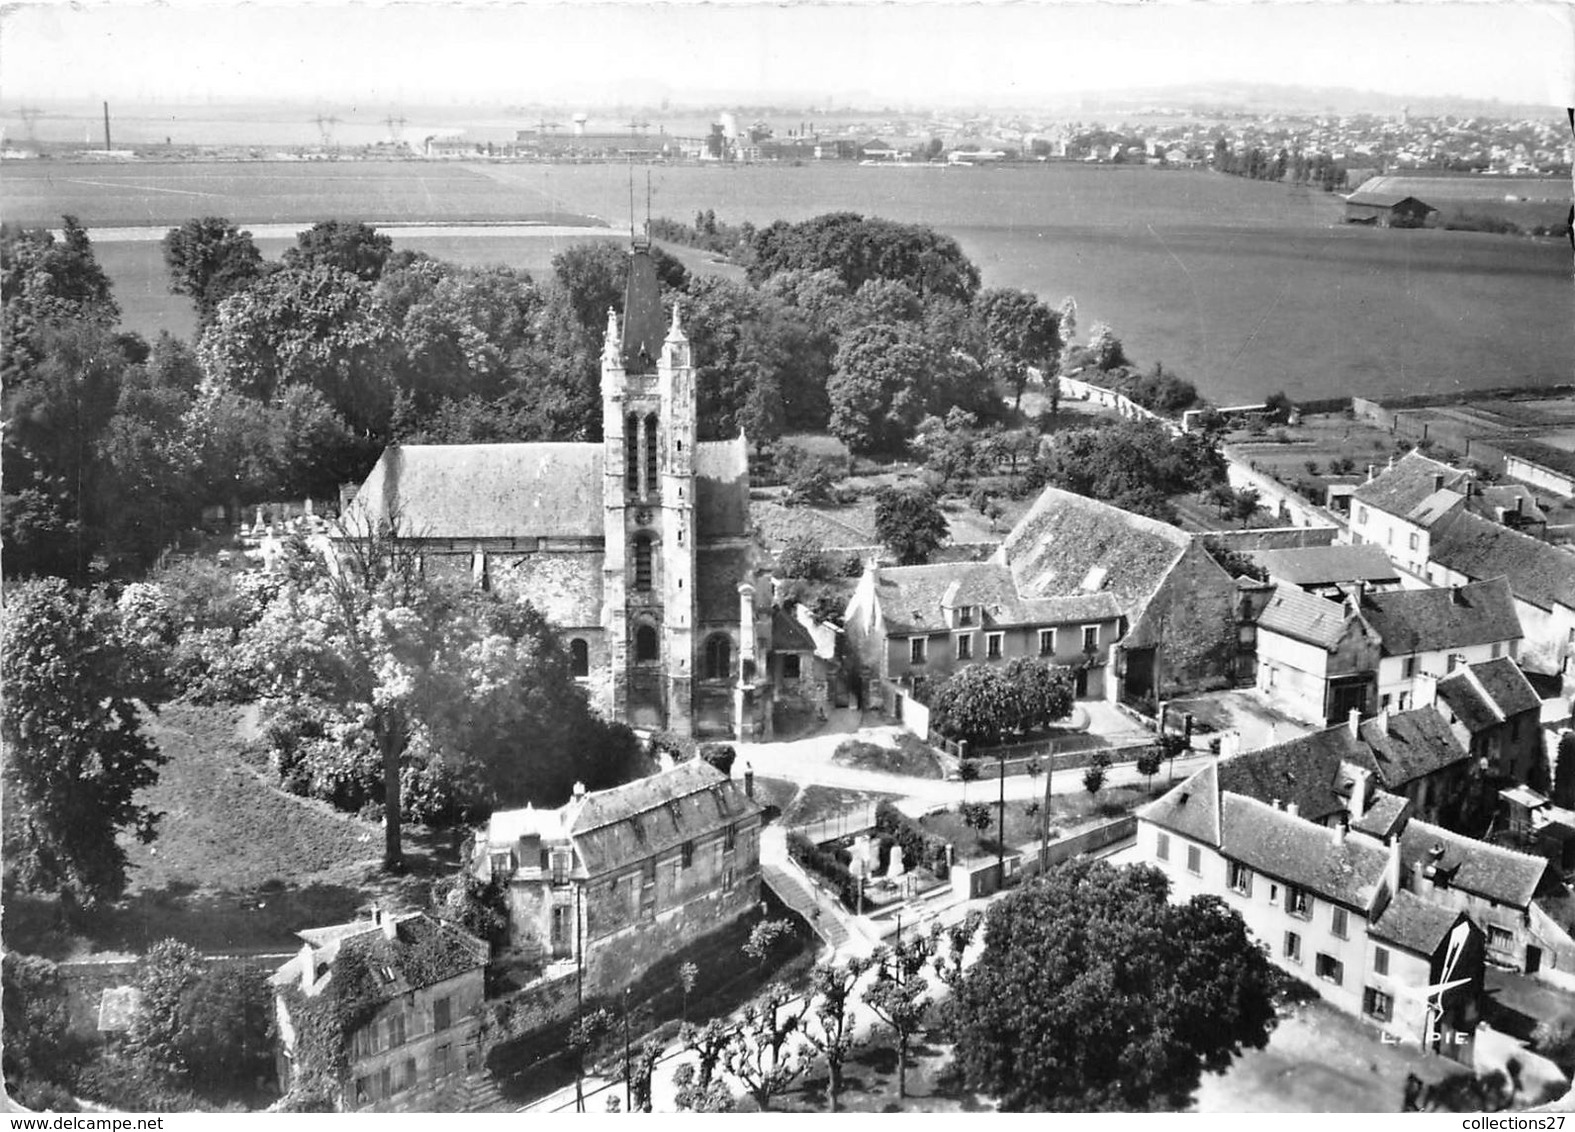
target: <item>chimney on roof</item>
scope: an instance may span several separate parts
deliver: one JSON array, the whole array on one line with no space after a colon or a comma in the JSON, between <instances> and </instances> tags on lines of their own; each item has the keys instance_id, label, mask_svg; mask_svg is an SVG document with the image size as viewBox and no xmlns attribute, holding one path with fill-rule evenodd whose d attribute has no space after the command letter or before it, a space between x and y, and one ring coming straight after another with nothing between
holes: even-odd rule
<instances>
[{"instance_id":1,"label":"chimney on roof","mask_svg":"<svg viewBox=\"0 0 1575 1132\"><path fill-rule=\"evenodd\" d=\"M1390 720L1390 709L1386 706L1381 708L1375 720L1377 729L1383 736L1388 737L1390 732L1389 726Z\"/></svg>"},{"instance_id":2,"label":"chimney on roof","mask_svg":"<svg viewBox=\"0 0 1575 1132\"><path fill-rule=\"evenodd\" d=\"M1292 801L1286 804L1285 808L1285 812L1294 817L1299 816L1299 803Z\"/></svg>"},{"instance_id":3,"label":"chimney on roof","mask_svg":"<svg viewBox=\"0 0 1575 1132\"><path fill-rule=\"evenodd\" d=\"M1341 845L1345 842L1349 829L1349 813L1342 812L1338 815L1338 819L1333 826L1333 837L1336 847Z\"/></svg>"},{"instance_id":4,"label":"chimney on roof","mask_svg":"<svg viewBox=\"0 0 1575 1132\"><path fill-rule=\"evenodd\" d=\"M1466 603L1462 591L1462 587L1458 585L1451 585L1450 590L1451 604L1458 606L1464 606Z\"/></svg>"},{"instance_id":5,"label":"chimney on roof","mask_svg":"<svg viewBox=\"0 0 1575 1132\"><path fill-rule=\"evenodd\" d=\"M1360 734L1360 730L1361 712L1359 708L1352 707L1348 714L1348 728L1352 738L1359 738Z\"/></svg>"},{"instance_id":6,"label":"chimney on roof","mask_svg":"<svg viewBox=\"0 0 1575 1132\"><path fill-rule=\"evenodd\" d=\"M384 914L380 906L373 905L371 909L371 921L374 926L381 926Z\"/></svg>"},{"instance_id":7,"label":"chimney on roof","mask_svg":"<svg viewBox=\"0 0 1575 1132\"><path fill-rule=\"evenodd\" d=\"M1359 818L1365 813L1368 806L1368 800L1370 783L1368 774L1364 769L1356 768L1352 776L1352 786L1345 820L1352 818Z\"/></svg>"},{"instance_id":8,"label":"chimney on roof","mask_svg":"<svg viewBox=\"0 0 1575 1132\"><path fill-rule=\"evenodd\" d=\"M574 800L583 800L586 795L586 789L585 784L581 781L577 781L573 784L572 792Z\"/></svg>"},{"instance_id":9,"label":"chimney on roof","mask_svg":"<svg viewBox=\"0 0 1575 1132\"><path fill-rule=\"evenodd\" d=\"M1443 489L1445 478L1444 474L1440 473L1434 473L1432 478L1433 480L1433 489L1435 492Z\"/></svg>"},{"instance_id":10,"label":"chimney on roof","mask_svg":"<svg viewBox=\"0 0 1575 1132\"><path fill-rule=\"evenodd\" d=\"M397 922L395 917L391 914L383 913L381 923L383 934L388 941L395 941L397 938Z\"/></svg>"},{"instance_id":11,"label":"chimney on roof","mask_svg":"<svg viewBox=\"0 0 1575 1132\"><path fill-rule=\"evenodd\" d=\"M1524 496L1517 494L1515 498L1514 514L1518 516L1523 515Z\"/></svg>"},{"instance_id":12,"label":"chimney on roof","mask_svg":"<svg viewBox=\"0 0 1575 1132\"><path fill-rule=\"evenodd\" d=\"M1367 464L1367 482L1372 482L1376 476L1376 465L1372 464Z\"/></svg>"}]
</instances>

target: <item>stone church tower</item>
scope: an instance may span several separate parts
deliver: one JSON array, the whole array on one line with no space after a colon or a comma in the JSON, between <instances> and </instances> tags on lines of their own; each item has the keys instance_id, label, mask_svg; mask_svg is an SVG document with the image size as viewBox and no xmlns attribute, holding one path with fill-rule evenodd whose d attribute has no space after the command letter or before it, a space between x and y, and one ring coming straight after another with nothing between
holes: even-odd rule
<instances>
[{"instance_id":1,"label":"stone church tower","mask_svg":"<svg viewBox=\"0 0 1575 1132\"><path fill-rule=\"evenodd\" d=\"M697 444L695 372L676 304L667 325L648 240L637 240L631 257L621 332L615 312L610 311L602 358L604 559L603 594L615 717L685 733L692 731L695 606L696 494L695 459Z\"/></svg>"}]
</instances>

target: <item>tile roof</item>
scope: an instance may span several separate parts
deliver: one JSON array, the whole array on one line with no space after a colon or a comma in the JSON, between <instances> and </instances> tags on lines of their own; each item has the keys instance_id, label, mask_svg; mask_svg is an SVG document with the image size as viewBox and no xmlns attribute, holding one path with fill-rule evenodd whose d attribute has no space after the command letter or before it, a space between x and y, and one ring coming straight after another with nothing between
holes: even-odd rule
<instances>
[{"instance_id":1,"label":"tile roof","mask_svg":"<svg viewBox=\"0 0 1575 1132\"><path fill-rule=\"evenodd\" d=\"M1462 586L1369 593L1362 598L1361 611L1368 622L1380 635L1384 656L1397 656L1519 639L1523 634L1508 583L1501 577Z\"/></svg>"},{"instance_id":2,"label":"tile roof","mask_svg":"<svg viewBox=\"0 0 1575 1132\"><path fill-rule=\"evenodd\" d=\"M1468 731L1474 735L1503 721L1491 696L1470 676L1468 666L1440 679L1436 686L1436 697Z\"/></svg>"},{"instance_id":3,"label":"tile roof","mask_svg":"<svg viewBox=\"0 0 1575 1132\"><path fill-rule=\"evenodd\" d=\"M1467 507L1475 514L1497 522L1499 508L1513 515L1518 514L1518 522L1547 523L1547 513L1537 505L1529 488L1513 486L1478 484L1467 500Z\"/></svg>"},{"instance_id":4,"label":"tile roof","mask_svg":"<svg viewBox=\"0 0 1575 1132\"><path fill-rule=\"evenodd\" d=\"M773 651L796 652L815 652L816 642L807 630L790 611L778 608L772 612L772 646Z\"/></svg>"},{"instance_id":5,"label":"tile roof","mask_svg":"<svg viewBox=\"0 0 1575 1132\"><path fill-rule=\"evenodd\" d=\"M1316 895L1363 911L1371 906L1388 863L1388 851L1366 837L1346 835L1341 829L1323 827L1257 800L1229 792L1222 797L1223 854L1254 869L1309 890Z\"/></svg>"},{"instance_id":6,"label":"tile roof","mask_svg":"<svg viewBox=\"0 0 1575 1132\"><path fill-rule=\"evenodd\" d=\"M1137 812L1142 819L1206 844L1216 845L1219 804L1217 763L1210 763L1159 798L1143 807Z\"/></svg>"},{"instance_id":7,"label":"tile roof","mask_svg":"<svg viewBox=\"0 0 1575 1132\"><path fill-rule=\"evenodd\" d=\"M1050 625L1115 619L1121 615L1115 596L1104 591L1066 596L1021 598L1011 570L997 562L982 562L881 568L875 592L889 633L937 631L948 629L944 607L979 606L982 627L1036 624Z\"/></svg>"},{"instance_id":8,"label":"tile roof","mask_svg":"<svg viewBox=\"0 0 1575 1132\"><path fill-rule=\"evenodd\" d=\"M1441 487L1449 487L1468 475L1412 449L1390 468L1357 488L1353 494L1354 499L1394 515L1406 515ZM1441 475L1442 483L1436 480Z\"/></svg>"},{"instance_id":9,"label":"tile roof","mask_svg":"<svg viewBox=\"0 0 1575 1132\"><path fill-rule=\"evenodd\" d=\"M1461 910L1434 904L1411 892L1403 889L1394 895L1381 915L1369 926L1369 935L1414 952L1431 958L1437 952L1464 914Z\"/></svg>"},{"instance_id":10,"label":"tile roof","mask_svg":"<svg viewBox=\"0 0 1575 1132\"><path fill-rule=\"evenodd\" d=\"M1352 736L1348 727L1344 725L1297 737L1287 742L1220 759L1220 788L1269 803L1295 804L1299 815L1316 823L1346 809L1350 786L1347 764L1375 773L1377 768L1369 751Z\"/></svg>"},{"instance_id":11,"label":"tile roof","mask_svg":"<svg viewBox=\"0 0 1575 1132\"><path fill-rule=\"evenodd\" d=\"M1104 569L1101 588L1113 594L1123 613L1133 618L1157 591L1172 568L1189 547L1192 537L1175 527L1052 486L1045 489L1005 539L996 559L1008 565L1023 597L1045 597L1078 595L1097 568Z\"/></svg>"},{"instance_id":12,"label":"tile roof","mask_svg":"<svg viewBox=\"0 0 1575 1132\"><path fill-rule=\"evenodd\" d=\"M603 533L602 494L602 445L593 443L533 443L525 444L408 445L387 447L346 511L345 526L353 531L397 517L401 534L418 538L602 537Z\"/></svg>"},{"instance_id":13,"label":"tile roof","mask_svg":"<svg viewBox=\"0 0 1575 1132\"><path fill-rule=\"evenodd\" d=\"M1366 812L1360 817L1351 822L1350 828L1385 841L1400 830L1409 819L1411 806L1409 799L1399 795L1379 791L1370 803Z\"/></svg>"},{"instance_id":14,"label":"tile roof","mask_svg":"<svg viewBox=\"0 0 1575 1132\"><path fill-rule=\"evenodd\" d=\"M1438 712L1430 706L1405 712L1391 713L1363 722L1360 726L1361 738L1372 753L1380 780L1386 789L1396 792L1407 783L1469 759L1469 753L1460 743Z\"/></svg>"},{"instance_id":15,"label":"tile roof","mask_svg":"<svg viewBox=\"0 0 1575 1132\"><path fill-rule=\"evenodd\" d=\"M583 799L568 804L565 820L586 875L593 876L623 868L760 812L761 807L745 795L742 785L698 758L624 786L585 795Z\"/></svg>"},{"instance_id":16,"label":"tile roof","mask_svg":"<svg viewBox=\"0 0 1575 1132\"><path fill-rule=\"evenodd\" d=\"M748 445L742 432L732 440L696 442L693 465L696 478L695 522L698 538L712 538L738 536L746 533L749 525Z\"/></svg>"},{"instance_id":17,"label":"tile roof","mask_svg":"<svg viewBox=\"0 0 1575 1132\"><path fill-rule=\"evenodd\" d=\"M1433 530L1429 558L1449 570L1473 579L1506 577L1516 597L1549 612L1556 603L1575 610L1575 553L1470 513L1458 511Z\"/></svg>"},{"instance_id":18,"label":"tile roof","mask_svg":"<svg viewBox=\"0 0 1575 1132\"><path fill-rule=\"evenodd\" d=\"M341 955L354 952L382 976L378 980L379 1001L388 1001L400 995L451 979L486 966L489 955L489 945L455 925L422 912L391 916L394 938L390 940L385 924L368 920L299 931L298 935L308 943L319 986L324 968L330 972ZM305 949L279 968L270 979L275 985L300 984Z\"/></svg>"},{"instance_id":19,"label":"tile roof","mask_svg":"<svg viewBox=\"0 0 1575 1132\"><path fill-rule=\"evenodd\" d=\"M1432 493L1409 510L1404 517L1408 520L1423 527L1430 527L1458 507L1466 503L1467 496L1462 491L1443 489Z\"/></svg>"},{"instance_id":20,"label":"tile roof","mask_svg":"<svg viewBox=\"0 0 1575 1132\"><path fill-rule=\"evenodd\" d=\"M1399 570L1380 547L1370 544L1338 545L1258 551L1254 555L1257 562L1267 570L1271 578L1300 586L1360 581L1385 582L1399 579Z\"/></svg>"},{"instance_id":21,"label":"tile roof","mask_svg":"<svg viewBox=\"0 0 1575 1132\"><path fill-rule=\"evenodd\" d=\"M1337 647L1346 630L1351 615L1344 603L1333 601L1307 592L1292 585L1277 586L1257 618L1258 628L1331 650Z\"/></svg>"},{"instance_id":22,"label":"tile roof","mask_svg":"<svg viewBox=\"0 0 1575 1132\"><path fill-rule=\"evenodd\" d=\"M1417 864L1435 865L1446 878L1448 885L1514 908L1527 908L1550 867L1546 858L1521 853L1457 834L1414 818L1401 833L1402 866L1409 871Z\"/></svg>"},{"instance_id":23,"label":"tile roof","mask_svg":"<svg viewBox=\"0 0 1575 1132\"><path fill-rule=\"evenodd\" d=\"M1542 701L1518 665L1507 656L1466 666L1468 670L1488 693L1506 718L1528 711L1540 710Z\"/></svg>"}]
</instances>

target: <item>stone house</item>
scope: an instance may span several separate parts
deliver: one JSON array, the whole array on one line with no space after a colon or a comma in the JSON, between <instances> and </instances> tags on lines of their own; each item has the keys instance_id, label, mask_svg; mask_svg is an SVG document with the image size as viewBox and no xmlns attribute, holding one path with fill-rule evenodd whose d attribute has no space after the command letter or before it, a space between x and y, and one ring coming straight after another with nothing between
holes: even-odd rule
<instances>
[{"instance_id":1,"label":"stone house","mask_svg":"<svg viewBox=\"0 0 1575 1132\"><path fill-rule=\"evenodd\" d=\"M772 612L770 670L774 706L781 708L793 707L822 713L834 706L846 706L848 693L839 655L841 632L835 626L817 620L809 609L799 602L788 608L777 608Z\"/></svg>"},{"instance_id":2,"label":"stone house","mask_svg":"<svg viewBox=\"0 0 1575 1132\"><path fill-rule=\"evenodd\" d=\"M1541 700L1517 664L1505 656L1500 658L1458 667L1455 672L1434 682L1431 701L1472 756L1484 761L1489 776L1516 784L1545 784L1548 778L1543 734L1540 723ZM1425 687L1419 698L1426 699Z\"/></svg>"},{"instance_id":3,"label":"stone house","mask_svg":"<svg viewBox=\"0 0 1575 1132\"><path fill-rule=\"evenodd\" d=\"M867 676L892 681L919 669L948 671L959 665L1025 655L1075 667L1078 696L1143 701L1233 684L1238 652L1237 583L1207 552L1201 539L1170 525L1053 487L1044 489L986 564L867 569L850 601L845 621L848 643Z\"/></svg>"},{"instance_id":4,"label":"stone house","mask_svg":"<svg viewBox=\"0 0 1575 1132\"><path fill-rule=\"evenodd\" d=\"M1380 838L1363 835L1345 822L1323 827L1298 815L1293 804L1282 806L1223 788L1219 773L1225 762L1205 768L1138 813L1137 846L1140 856L1171 878L1173 900L1214 894L1238 912L1276 965L1313 985L1328 1002L1404 1041L1453 1054L1453 1034L1469 1034L1476 1025L1483 978L1483 936L1463 911L1427 901L1405 888L1401 840L1392 832Z\"/></svg>"},{"instance_id":5,"label":"stone house","mask_svg":"<svg viewBox=\"0 0 1575 1132\"><path fill-rule=\"evenodd\" d=\"M1071 667L1074 671L1077 698L1106 698L1114 686L1106 681L1110 658L1123 622L1115 595L1099 590L1103 577L1091 576L1092 591L1046 598L1022 598L1009 567L996 562L896 567L869 565L849 603L846 620L846 635L868 676L901 684L921 675L940 682L960 667L977 663L1002 665L1021 657L1035 657L1047 664Z\"/></svg>"},{"instance_id":6,"label":"stone house","mask_svg":"<svg viewBox=\"0 0 1575 1132\"><path fill-rule=\"evenodd\" d=\"M572 801L555 810L526 809L495 813L477 841L471 867L477 878L502 882L507 898L510 947L542 964L549 979L580 972L586 996L618 993L657 961L725 927L757 906L760 886L759 835L763 812L742 786L698 758L621 787L590 793L578 788Z\"/></svg>"},{"instance_id":7,"label":"stone house","mask_svg":"<svg viewBox=\"0 0 1575 1132\"><path fill-rule=\"evenodd\" d=\"M1352 541L1357 544L1372 544L1382 548L1395 564L1417 578L1425 578L1430 545L1429 526L1460 503L1465 493L1458 490L1471 475L1412 450L1353 492L1350 512Z\"/></svg>"},{"instance_id":8,"label":"stone house","mask_svg":"<svg viewBox=\"0 0 1575 1132\"><path fill-rule=\"evenodd\" d=\"M767 557L750 524L748 445L743 435L727 440L699 441L695 361L676 306L667 324L648 241L640 241L630 257L622 322L611 310L601 358L602 442L390 446L344 509L343 538L389 529L419 553L426 573L463 578L504 595L532 601L563 634L577 675L601 713L639 727L663 728L686 735L765 736L770 728L770 686L765 676L770 639L770 603L754 599L768 579Z\"/></svg>"},{"instance_id":9,"label":"stone house","mask_svg":"<svg viewBox=\"0 0 1575 1132\"><path fill-rule=\"evenodd\" d=\"M1256 686L1260 691L1298 717L1326 725L1345 719L1353 709L1366 716L1376 707L1381 640L1351 598L1332 600L1290 584L1277 585L1254 618L1256 630Z\"/></svg>"},{"instance_id":10,"label":"stone house","mask_svg":"<svg viewBox=\"0 0 1575 1132\"><path fill-rule=\"evenodd\" d=\"M1566 672L1575 653L1575 553L1468 512L1460 512L1447 517L1434 527L1426 578L1434 585L1461 585L1501 577L1508 582L1524 637L1519 659L1527 667L1546 674Z\"/></svg>"},{"instance_id":11,"label":"stone house","mask_svg":"<svg viewBox=\"0 0 1575 1132\"><path fill-rule=\"evenodd\" d=\"M1444 677L1463 665L1517 655L1522 632L1512 593L1503 577L1458 586L1364 594L1359 606L1362 615L1382 641L1378 678L1379 705L1404 710L1415 704L1418 684L1422 677Z\"/></svg>"},{"instance_id":12,"label":"stone house","mask_svg":"<svg viewBox=\"0 0 1575 1132\"><path fill-rule=\"evenodd\" d=\"M467 1074L479 1069L480 1018L489 945L454 925L422 913L396 915L374 910L371 919L301 931L302 949L272 975L279 1046L277 1056L281 1091L305 1087L322 1067L308 1063L326 1052L312 1049L303 1035L314 1030L306 1016L313 1010L350 1009L363 1020L344 1036L349 1067L343 1080L333 1084L331 1100L339 1111L405 1112L441 1110Z\"/></svg>"}]
</instances>

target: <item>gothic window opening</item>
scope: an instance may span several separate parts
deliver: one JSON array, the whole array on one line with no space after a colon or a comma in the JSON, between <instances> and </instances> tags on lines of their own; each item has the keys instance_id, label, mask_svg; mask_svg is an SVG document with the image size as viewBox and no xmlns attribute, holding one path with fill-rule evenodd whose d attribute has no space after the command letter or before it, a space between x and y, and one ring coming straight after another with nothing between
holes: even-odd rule
<instances>
[{"instance_id":1,"label":"gothic window opening","mask_svg":"<svg viewBox=\"0 0 1575 1132\"><path fill-rule=\"evenodd\" d=\"M726 635L718 634L708 638L705 648L705 679L722 680L729 678L731 671L731 640Z\"/></svg>"},{"instance_id":2,"label":"gothic window opening","mask_svg":"<svg viewBox=\"0 0 1575 1132\"><path fill-rule=\"evenodd\" d=\"M633 543L634 561L635 590L644 592L651 591L653 580L652 542L649 536L641 534L636 536Z\"/></svg>"},{"instance_id":3,"label":"gothic window opening","mask_svg":"<svg viewBox=\"0 0 1575 1132\"><path fill-rule=\"evenodd\" d=\"M650 625L642 625L637 628L635 635L635 660L641 662L658 660L658 641L656 629Z\"/></svg>"},{"instance_id":4,"label":"gothic window opening","mask_svg":"<svg viewBox=\"0 0 1575 1132\"><path fill-rule=\"evenodd\" d=\"M589 670L588 643L584 640L576 638L570 642L571 668L571 675L576 678L584 678L588 676Z\"/></svg>"},{"instance_id":5,"label":"gothic window opening","mask_svg":"<svg viewBox=\"0 0 1575 1132\"><path fill-rule=\"evenodd\" d=\"M645 416L645 462L647 491L656 491L658 481L658 419L655 413Z\"/></svg>"},{"instance_id":6,"label":"gothic window opening","mask_svg":"<svg viewBox=\"0 0 1575 1132\"><path fill-rule=\"evenodd\" d=\"M625 436L626 487L629 492L636 493L639 488L639 417L634 414L629 414L626 421Z\"/></svg>"}]
</instances>

